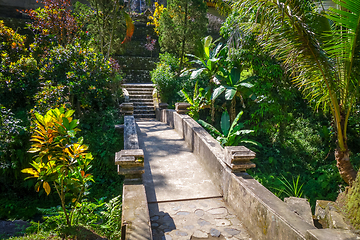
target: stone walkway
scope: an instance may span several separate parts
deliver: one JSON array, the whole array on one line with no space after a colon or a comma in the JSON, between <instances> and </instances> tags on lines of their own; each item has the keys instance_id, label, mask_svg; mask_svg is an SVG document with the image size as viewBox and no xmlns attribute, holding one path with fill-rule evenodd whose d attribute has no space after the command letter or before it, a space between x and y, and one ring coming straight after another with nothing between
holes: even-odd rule
<instances>
[{"instance_id":1,"label":"stone walkway","mask_svg":"<svg viewBox=\"0 0 360 240\"><path fill-rule=\"evenodd\" d=\"M250 240L250 236L238 218L234 215L232 210L225 204L219 191L210 179L207 173L198 162L195 156L188 147L180 135L166 124L156 121L150 121L146 122L137 122L139 129L139 140L140 148L144 149L145 165L145 173L143 176L143 181L146 191L154 240L224 239L235 240L239 239Z\"/></svg>"}]
</instances>

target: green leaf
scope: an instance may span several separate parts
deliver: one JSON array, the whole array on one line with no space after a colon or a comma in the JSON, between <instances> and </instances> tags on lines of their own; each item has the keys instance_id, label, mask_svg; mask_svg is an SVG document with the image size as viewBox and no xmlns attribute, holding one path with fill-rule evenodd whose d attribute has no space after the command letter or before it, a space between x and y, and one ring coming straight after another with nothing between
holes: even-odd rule
<instances>
[{"instance_id":1,"label":"green leaf","mask_svg":"<svg viewBox=\"0 0 360 240\"><path fill-rule=\"evenodd\" d=\"M195 79L202 73L205 68L202 68L198 69L192 72L190 78L191 79Z\"/></svg>"},{"instance_id":2,"label":"green leaf","mask_svg":"<svg viewBox=\"0 0 360 240\"><path fill-rule=\"evenodd\" d=\"M243 124L239 123L238 125L238 122L241 117L243 113L243 111L242 111L238 113L233 122L230 128L229 132L232 133L234 131L235 127L235 126L239 125L238 126L235 131L237 131L237 130L242 128L243 126Z\"/></svg>"},{"instance_id":3,"label":"green leaf","mask_svg":"<svg viewBox=\"0 0 360 240\"><path fill-rule=\"evenodd\" d=\"M75 137L76 133L74 130L70 130L66 132L68 133L67 134L71 137Z\"/></svg>"},{"instance_id":4,"label":"green leaf","mask_svg":"<svg viewBox=\"0 0 360 240\"><path fill-rule=\"evenodd\" d=\"M210 124L202 120L198 120L197 122L205 128L206 128L212 133L217 135L221 137L223 137L223 134L222 134L214 127Z\"/></svg>"},{"instance_id":5,"label":"green leaf","mask_svg":"<svg viewBox=\"0 0 360 240\"><path fill-rule=\"evenodd\" d=\"M211 57L210 56L210 49L212 41L212 37L210 36L206 36L208 37L205 37L203 41L204 41L204 52L207 58Z\"/></svg>"},{"instance_id":6,"label":"green leaf","mask_svg":"<svg viewBox=\"0 0 360 240\"><path fill-rule=\"evenodd\" d=\"M214 90L213 95L212 93L211 99L214 100L218 97L224 92L226 88L225 87L221 85L222 86L220 86Z\"/></svg>"},{"instance_id":7,"label":"green leaf","mask_svg":"<svg viewBox=\"0 0 360 240\"><path fill-rule=\"evenodd\" d=\"M224 136L228 136L230 127L230 117L227 111L224 111L221 117L221 121L220 124L222 132Z\"/></svg>"},{"instance_id":8,"label":"green leaf","mask_svg":"<svg viewBox=\"0 0 360 240\"><path fill-rule=\"evenodd\" d=\"M231 69L230 75L232 84L236 84L240 79L240 76L241 72L237 67L236 69L235 67Z\"/></svg>"},{"instance_id":9,"label":"green leaf","mask_svg":"<svg viewBox=\"0 0 360 240\"><path fill-rule=\"evenodd\" d=\"M64 117L62 118L64 127L68 130L71 130L70 125L68 118Z\"/></svg>"},{"instance_id":10,"label":"green leaf","mask_svg":"<svg viewBox=\"0 0 360 240\"><path fill-rule=\"evenodd\" d=\"M69 127L71 127L69 129L71 130L75 128L77 125L78 127L79 121L76 119L71 122Z\"/></svg>"},{"instance_id":11,"label":"green leaf","mask_svg":"<svg viewBox=\"0 0 360 240\"><path fill-rule=\"evenodd\" d=\"M68 118L72 116L75 111L76 110L69 110L63 115L67 118Z\"/></svg>"},{"instance_id":12,"label":"green leaf","mask_svg":"<svg viewBox=\"0 0 360 240\"><path fill-rule=\"evenodd\" d=\"M231 87L227 87L225 93L225 99L228 100L232 100L235 95L237 91L235 88Z\"/></svg>"}]
</instances>

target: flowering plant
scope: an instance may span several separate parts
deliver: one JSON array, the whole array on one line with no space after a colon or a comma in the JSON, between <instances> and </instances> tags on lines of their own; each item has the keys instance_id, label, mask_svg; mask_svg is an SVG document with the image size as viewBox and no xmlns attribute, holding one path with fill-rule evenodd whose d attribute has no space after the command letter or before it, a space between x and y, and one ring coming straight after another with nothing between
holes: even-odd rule
<instances>
[{"instance_id":1,"label":"flowering plant","mask_svg":"<svg viewBox=\"0 0 360 240\"><path fill-rule=\"evenodd\" d=\"M146 40L147 38L147 43L145 44L145 48L149 51L151 51L151 55L152 57L152 53L155 48L156 39L152 39L151 36L147 35Z\"/></svg>"}]
</instances>

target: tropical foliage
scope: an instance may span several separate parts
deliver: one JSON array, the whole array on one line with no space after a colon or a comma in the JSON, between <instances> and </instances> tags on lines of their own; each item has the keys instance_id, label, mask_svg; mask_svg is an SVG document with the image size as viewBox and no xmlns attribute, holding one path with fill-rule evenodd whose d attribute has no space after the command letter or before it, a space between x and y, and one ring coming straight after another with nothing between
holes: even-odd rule
<instances>
[{"instance_id":1,"label":"tropical foliage","mask_svg":"<svg viewBox=\"0 0 360 240\"><path fill-rule=\"evenodd\" d=\"M240 144L248 143L256 145L261 146L258 142L244 138L244 135L254 132L253 130L241 130L244 126L244 124L239 122L240 119L243 114L243 111L239 112L234 120L230 125L230 118L228 112L224 111L222 115L220 124L221 128L221 132L211 125L207 123L202 120L198 120L199 123L206 128L209 129L210 133L217 139L222 146L237 146Z\"/></svg>"},{"instance_id":2,"label":"tropical foliage","mask_svg":"<svg viewBox=\"0 0 360 240\"><path fill-rule=\"evenodd\" d=\"M135 29L133 22L129 14L125 10L125 5L122 1L114 0L107 1L93 0L89 1L91 7L88 6L79 2L76 2L75 7L75 11L81 22L86 22L87 24L83 26L86 33L92 35L89 45L97 50L108 58L116 52L119 53L123 43L130 41Z\"/></svg>"},{"instance_id":3,"label":"tropical foliage","mask_svg":"<svg viewBox=\"0 0 360 240\"><path fill-rule=\"evenodd\" d=\"M81 200L83 195L86 190L86 183L93 180L92 175L86 172L91 168L90 162L93 160L92 154L87 152L88 146L83 144L83 138L76 138L76 132L81 130L77 128L78 120L72 118L72 114L76 111L71 110L65 111L64 108L50 110L43 116L35 112L35 127L31 139L32 143L29 153L35 153L34 160L31 164L32 168L25 168L21 172L32 175L28 178L36 178L37 182L35 186L36 191L39 192L41 185L48 196L51 190L50 183L53 183L61 201L61 205L65 215L68 226L72 225L74 211L77 205ZM66 197L71 196L71 201L73 205L72 211L68 214L66 207Z\"/></svg>"},{"instance_id":4,"label":"tropical foliage","mask_svg":"<svg viewBox=\"0 0 360 240\"><path fill-rule=\"evenodd\" d=\"M91 47L97 35L91 30L87 30L87 22L80 20L79 15L75 15L69 0L45 0L42 8L26 11L31 19L27 29L21 29L19 25L13 24L17 29L6 26L13 21L0 21L0 104L1 108L0 123L0 195L4 202L0 204L0 219L19 219L30 220L44 214L37 207L48 208L61 205L56 214L56 227L48 218L48 223L36 223L37 231L48 224L51 231L56 230L58 234L66 234L59 228L72 225L71 229L78 230L80 222L79 212L85 211L85 204L92 203L101 196L110 198L104 204L120 194L123 178L117 175L113 164L114 154L122 148L122 136L112 127L122 121L115 108L122 101L120 84L122 79L119 64L112 58L101 53L96 49ZM114 219L121 217L118 200L110 208L114 211L109 218L113 218L113 223L105 223L109 217L103 216L100 221L114 234L113 239L120 234L120 230ZM122 27L121 32L123 41L127 32L130 40L131 28ZM114 191L102 188L102 183L110 186ZM91 175L87 173L91 165L95 167ZM75 120L72 115L81 120L81 125ZM89 225L85 227L94 231L95 227ZM66 111L62 106L75 110ZM123 18L121 26L125 26L126 22ZM103 206L102 211L111 211ZM99 227L96 231L105 234ZM23 178L31 176L26 182ZM38 194L33 191L34 184ZM89 190L90 185L94 186Z\"/></svg>"},{"instance_id":5,"label":"tropical foliage","mask_svg":"<svg viewBox=\"0 0 360 240\"><path fill-rule=\"evenodd\" d=\"M196 44L206 32L207 21L206 14L207 8L205 2L202 0L173 0L168 3L168 7L164 9L159 20L159 26L155 29L159 31L159 43L162 50L177 55L180 59L180 68L183 68L185 53L193 52Z\"/></svg>"},{"instance_id":6,"label":"tropical foliage","mask_svg":"<svg viewBox=\"0 0 360 240\"><path fill-rule=\"evenodd\" d=\"M333 117L336 129L337 143L335 154L339 171L343 179L349 184L355 180L356 173L350 162L349 156L350 152L347 145L347 134L348 120L355 104L359 98L358 88L359 84L358 64L359 44L359 29L360 9L356 1L350 0L336 2L344 10L332 9L323 14L319 14L315 6L311 1L302 1L294 0L285 2L265 1L244 1L236 1L235 6L243 22L239 26L245 31L254 31L258 34L256 39L264 49L279 59L292 77L295 85L299 87L314 107L329 110ZM329 24L333 22L333 27Z\"/></svg>"}]
</instances>

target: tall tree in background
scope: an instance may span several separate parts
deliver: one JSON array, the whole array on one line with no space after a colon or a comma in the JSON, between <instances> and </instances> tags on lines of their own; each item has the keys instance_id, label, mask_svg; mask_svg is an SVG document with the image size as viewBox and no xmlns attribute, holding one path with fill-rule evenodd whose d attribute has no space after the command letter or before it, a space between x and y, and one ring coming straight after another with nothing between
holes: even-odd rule
<instances>
[{"instance_id":1,"label":"tall tree in background","mask_svg":"<svg viewBox=\"0 0 360 240\"><path fill-rule=\"evenodd\" d=\"M183 67L183 61L185 53L193 52L196 42L200 40L205 34L208 21L206 16L207 10L206 3L202 0L172 0L168 2L168 8L164 10L160 18L160 25L158 29L160 37L159 42L162 50L175 54L181 58L180 69Z\"/></svg>"},{"instance_id":2,"label":"tall tree in background","mask_svg":"<svg viewBox=\"0 0 360 240\"><path fill-rule=\"evenodd\" d=\"M284 67L293 78L293 82L302 90L306 98L317 108L330 111L332 115L337 138L335 156L339 172L344 181L350 184L356 179L356 173L350 161L350 151L347 144L347 134L348 120L360 98L359 90L360 80L360 7L358 0L350 0L334 1L340 9L331 9L325 13L320 14L313 0L238 0L234 7L238 13L239 18L242 18L240 26L244 31L254 31L257 35L257 40L263 48L282 62Z\"/></svg>"},{"instance_id":3,"label":"tall tree in background","mask_svg":"<svg viewBox=\"0 0 360 240\"><path fill-rule=\"evenodd\" d=\"M77 2L76 5L76 11L83 22L88 22L86 28L94 36L94 47L109 59L111 54L120 48L122 44L130 40L134 31L134 25L132 20L128 13L125 12L125 3L121 0L89 0L91 7Z\"/></svg>"}]
</instances>

